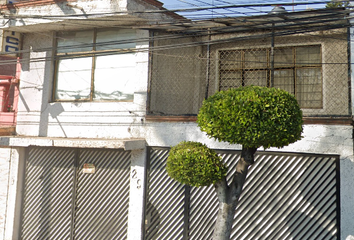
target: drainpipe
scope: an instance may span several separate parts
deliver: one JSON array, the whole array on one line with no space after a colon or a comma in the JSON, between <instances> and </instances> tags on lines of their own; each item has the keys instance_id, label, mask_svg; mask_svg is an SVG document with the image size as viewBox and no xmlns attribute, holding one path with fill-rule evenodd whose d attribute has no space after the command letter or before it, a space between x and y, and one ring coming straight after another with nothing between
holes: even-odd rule
<instances>
[{"instance_id":1,"label":"drainpipe","mask_svg":"<svg viewBox=\"0 0 354 240\"><path fill-rule=\"evenodd\" d=\"M207 52L207 56L206 73L206 86L205 99L209 98L208 97L209 87L210 82L210 78L209 73L210 75L210 42L211 38L210 33L210 28L208 31L208 37Z\"/></svg>"}]
</instances>

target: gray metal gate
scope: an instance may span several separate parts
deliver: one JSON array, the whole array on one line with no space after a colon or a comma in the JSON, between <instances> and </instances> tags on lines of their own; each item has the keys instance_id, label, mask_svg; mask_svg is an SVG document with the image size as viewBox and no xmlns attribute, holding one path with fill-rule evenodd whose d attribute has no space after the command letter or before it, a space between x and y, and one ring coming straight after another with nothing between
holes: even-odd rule
<instances>
[{"instance_id":1,"label":"gray metal gate","mask_svg":"<svg viewBox=\"0 0 354 240\"><path fill-rule=\"evenodd\" d=\"M339 156L335 155L301 154L272 152L257 152L256 157L256 162L250 169L239 204L236 209L231 240L251 239L340 239L339 223L340 217L339 192ZM165 162L168 156L169 148L150 148L146 209L145 239L179 239L204 240L211 239L214 224L216 219L218 202L213 186L200 188L195 188L181 185L169 178L165 171ZM240 151L218 151L229 167L235 165L240 156ZM232 169L228 174L229 178L233 174Z\"/></svg>"},{"instance_id":2,"label":"gray metal gate","mask_svg":"<svg viewBox=\"0 0 354 240\"><path fill-rule=\"evenodd\" d=\"M121 150L75 149L53 148L29 148L27 156L22 222L22 231L21 238L25 240L30 239L38 240L43 239L73 239L77 240L96 239L126 239L127 231L129 188L130 152ZM84 173L83 168L88 163L96 169L94 173Z\"/></svg>"}]
</instances>

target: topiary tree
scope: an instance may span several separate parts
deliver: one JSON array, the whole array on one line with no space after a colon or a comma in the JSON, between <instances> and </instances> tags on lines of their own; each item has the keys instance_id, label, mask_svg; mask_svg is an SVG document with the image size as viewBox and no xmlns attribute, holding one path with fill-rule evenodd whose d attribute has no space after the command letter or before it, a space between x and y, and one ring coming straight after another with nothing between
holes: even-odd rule
<instances>
[{"instance_id":1,"label":"topiary tree","mask_svg":"<svg viewBox=\"0 0 354 240\"><path fill-rule=\"evenodd\" d=\"M212 184L216 184L218 182L226 175L227 171L227 167L222 163L221 158L214 150L210 149L205 145L201 143L197 142L187 142L183 141L171 149L169 155L166 168L169 175L171 177L183 184L197 187L204 186L208 186Z\"/></svg>"},{"instance_id":2,"label":"topiary tree","mask_svg":"<svg viewBox=\"0 0 354 240\"><path fill-rule=\"evenodd\" d=\"M266 148L273 147L282 147L301 139L302 129L302 112L294 96L283 90L256 86L248 86L219 92L205 100L199 112L197 120L198 126L210 137L220 141L242 145L241 157L236 166L232 181L229 185L226 180L226 168L213 150L200 143L192 142L183 142L171 148L170 155L167 160L167 172L173 178L182 183L198 187L214 184L219 202L218 215L213 234L213 240L228 240L231 234L234 213L247 175L248 169L254 162L254 155L257 149L262 146Z\"/></svg>"},{"instance_id":3,"label":"topiary tree","mask_svg":"<svg viewBox=\"0 0 354 240\"><path fill-rule=\"evenodd\" d=\"M350 5L350 1L338 1L332 0L332 1L327 3L326 6L326 8L333 8L348 7Z\"/></svg>"}]
</instances>

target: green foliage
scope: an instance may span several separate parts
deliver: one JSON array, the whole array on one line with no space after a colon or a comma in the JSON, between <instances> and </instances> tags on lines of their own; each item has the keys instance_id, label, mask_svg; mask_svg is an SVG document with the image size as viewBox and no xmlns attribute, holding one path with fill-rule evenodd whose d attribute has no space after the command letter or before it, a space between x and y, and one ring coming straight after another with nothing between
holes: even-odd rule
<instances>
[{"instance_id":1,"label":"green foliage","mask_svg":"<svg viewBox=\"0 0 354 240\"><path fill-rule=\"evenodd\" d=\"M327 3L326 6L326 8L333 8L348 7L350 3L349 1L335 1L331 0L333 1Z\"/></svg>"},{"instance_id":2,"label":"green foliage","mask_svg":"<svg viewBox=\"0 0 354 240\"><path fill-rule=\"evenodd\" d=\"M283 90L272 88L253 86L249 86L218 92L204 101L198 115L197 123L201 130L207 133L207 135L220 141L224 141L233 144L237 143L242 145L246 148L257 148L261 146L265 148L274 147L282 147L301 139L302 127L302 112L294 96Z\"/></svg>"},{"instance_id":3,"label":"green foliage","mask_svg":"<svg viewBox=\"0 0 354 240\"><path fill-rule=\"evenodd\" d=\"M197 142L186 142L184 141L171 148L167 162L166 170L169 176L174 179L183 184L189 185L197 187L202 186L208 186L215 183L219 181L225 176L227 172L227 168L221 161L221 157L218 156L214 150L210 149L205 145L201 143Z\"/></svg>"}]
</instances>

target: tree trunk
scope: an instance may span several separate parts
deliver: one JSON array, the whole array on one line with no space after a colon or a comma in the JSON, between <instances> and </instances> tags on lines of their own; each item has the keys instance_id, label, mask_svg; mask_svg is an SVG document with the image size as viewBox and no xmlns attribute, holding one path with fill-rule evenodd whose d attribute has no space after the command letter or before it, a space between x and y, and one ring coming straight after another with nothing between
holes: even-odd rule
<instances>
[{"instance_id":1,"label":"tree trunk","mask_svg":"<svg viewBox=\"0 0 354 240\"><path fill-rule=\"evenodd\" d=\"M227 185L226 178L216 184L215 185L216 190L219 202L219 205L217 219L214 228L213 236L212 240L229 240L231 232L234 215L234 211L237 205L238 200L232 201L230 196L231 188Z\"/></svg>"},{"instance_id":2,"label":"tree trunk","mask_svg":"<svg viewBox=\"0 0 354 240\"><path fill-rule=\"evenodd\" d=\"M235 172L230 187L227 183L226 178L215 184L215 187L219 202L218 214L213 234L213 240L229 240L230 238L235 211L238 203L238 200L242 192L242 190L248 171L249 166L254 163L254 154L257 149L255 148L242 148L241 157L236 166Z\"/></svg>"}]
</instances>

